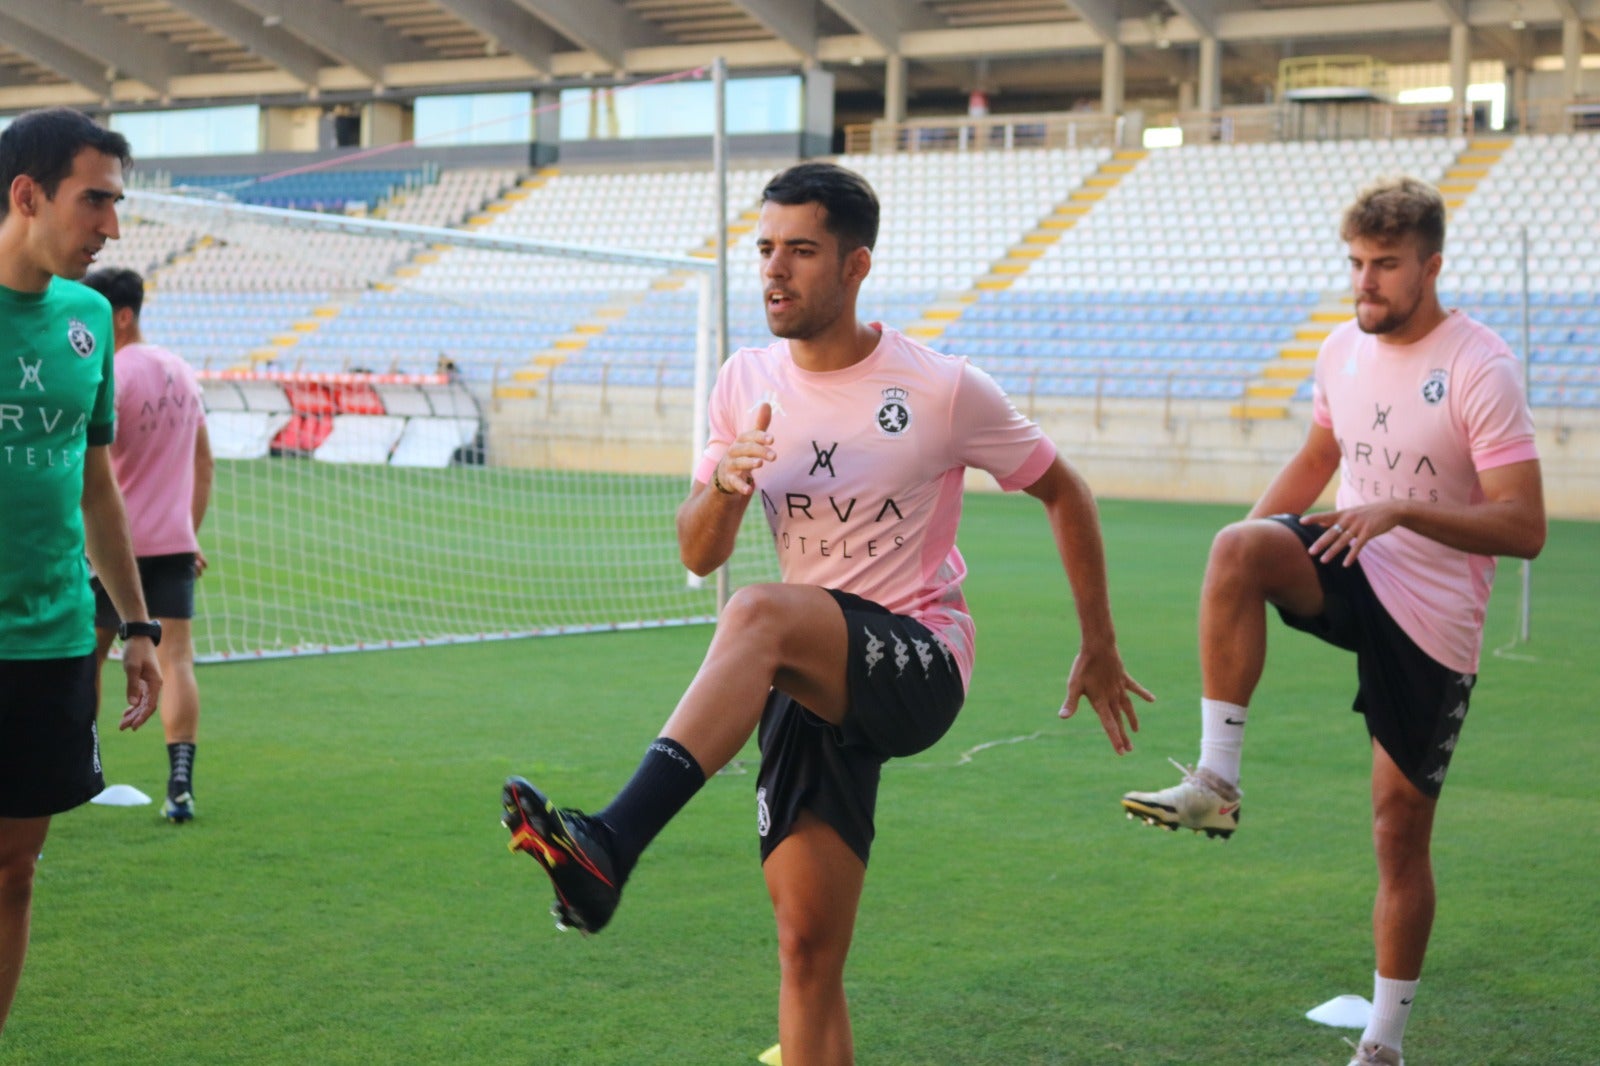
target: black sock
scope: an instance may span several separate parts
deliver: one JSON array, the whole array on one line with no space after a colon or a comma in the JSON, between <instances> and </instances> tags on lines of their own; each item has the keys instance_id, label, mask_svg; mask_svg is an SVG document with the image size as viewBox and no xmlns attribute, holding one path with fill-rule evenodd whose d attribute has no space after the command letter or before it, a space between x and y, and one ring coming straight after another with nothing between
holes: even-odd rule
<instances>
[{"instance_id":1,"label":"black sock","mask_svg":"<svg viewBox=\"0 0 1600 1066\"><path fill-rule=\"evenodd\" d=\"M594 815L610 830L612 856L619 881L625 881L644 849L705 783L706 777L695 758L676 741L661 736L651 744L632 778L607 807Z\"/></svg>"},{"instance_id":2,"label":"black sock","mask_svg":"<svg viewBox=\"0 0 1600 1066\"><path fill-rule=\"evenodd\" d=\"M170 770L167 790L168 798L174 799L186 792L192 793L192 780L193 768L196 752L196 744L188 741L167 744Z\"/></svg>"}]
</instances>

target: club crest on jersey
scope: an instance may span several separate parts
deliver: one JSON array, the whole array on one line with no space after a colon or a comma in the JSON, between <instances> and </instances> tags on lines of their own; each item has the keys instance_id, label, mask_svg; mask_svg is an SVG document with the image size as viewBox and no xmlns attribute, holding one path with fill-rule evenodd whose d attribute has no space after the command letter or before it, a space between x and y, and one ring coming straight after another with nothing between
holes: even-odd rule
<instances>
[{"instance_id":1,"label":"club crest on jersey","mask_svg":"<svg viewBox=\"0 0 1600 1066\"><path fill-rule=\"evenodd\" d=\"M80 358L87 358L95 353L96 347L96 340L92 332L87 325L75 318L68 320L67 339L73 349Z\"/></svg>"},{"instance_id":2,"label":"club crest on jersey","mask_svg":"<svg viewBox=\"0 0 1600 1066\"><path fill-rule=\"evenodd\" d=\"M912 415L906 402L909 395L909 391L896 385L882 390L884 401L877 411L875 418L879 430L889 436L898 436L904 434L909 427Z\"/></svg>"},{"instance_id":3,"label":"club crest on jersey","mask_svg":"<svg viewBox=\"0 0 1600 1066\"><path fill-rule=\"evenodd\" d=\"M1421 388L1422 397L1429 405L1436 405L1443 401L1447 393L1447 386L1448 372L1442 369L1432 370Z\"/></svg>"}]
</instances>

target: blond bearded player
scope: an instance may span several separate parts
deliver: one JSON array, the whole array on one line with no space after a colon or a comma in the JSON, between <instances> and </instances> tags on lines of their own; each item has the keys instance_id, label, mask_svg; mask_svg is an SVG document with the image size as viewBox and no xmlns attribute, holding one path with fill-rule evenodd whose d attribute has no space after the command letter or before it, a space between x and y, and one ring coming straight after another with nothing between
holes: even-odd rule
<instances>
[{"instance_id":1,"label":"blond bearded player","mask_svg":"<svg viewBox=\"0 0 1600 1066\"><path fill-rule=\"evenodd\" d=\"M1363 714L1370 735L1373 830L1379 881L1373 916L1376 957L1374 1009L1350 1066L1400 1066L1403 1035L1431 930L1436 899L1429 851L1434 812L1476 679L1483 624L1497 554L1532 558L1542 549L1546 528L1540 469L1520 368L1502 339L1467 315L1442 308L1436 292L1445 234L1445 204L1435 188L1403 177L1366 189L1344 215L1340 236L1346 242L1357 316L1328 335L1316 362L1313 425L1300 449L1273 480L1246 520L1221 530L1213 545L1201 597L1202 734L1199 764L1178 785L1156 792L1130 792L1121 800L1125 811L1150 823L1229 837L1239 823L1242 738L1250 700L1265 666L1267 603L1292 627L1356 654L1358 687L1353 709ZM1302 516L1337 473L1336 510Z\"/></svg>"}]
</instances>

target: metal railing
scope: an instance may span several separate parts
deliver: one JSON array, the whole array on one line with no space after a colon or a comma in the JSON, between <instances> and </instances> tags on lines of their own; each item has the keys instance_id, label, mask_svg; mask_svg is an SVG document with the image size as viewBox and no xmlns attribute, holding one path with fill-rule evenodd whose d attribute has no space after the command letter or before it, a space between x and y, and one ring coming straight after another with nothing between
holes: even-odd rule
<instances>
[{"instance_id":1,"label":"metal railing","mask_svg":"<svg viewBox=\"0 0 1600 1066\"><path fill-rule=\"evenodd\" d=\"M1182 130L1184 144L1226 144L1339 140L1377 140L1442 136L1466 136L1475 132L1475 118L1472 109L1456 109L1447 104L1413 104L1304 102L1229 108L1214 112L1183 112L1152 117L1151 126L1175 126Z\"/></svg>"},{"instance_id":2,"label":"metal railing","mask_svg":"<svg viewBox=\"0 0 1600 1066\"><path fill-rule=\"evenodd\" d=\"M1115 116L1071 112L1005 116L926 118L899 123L879 122L846 126L845 151L850 154L947 153L1016 149L1139 146L1146 127L1179 127L1185 144L1225 144L1288 141L1358 140L1468 136L1477 132L1475 110L1444 104L1398 104L1358 101L1302 101L1223 109L1218 111ZM1600 129L1600 100L1544 106L1538 111L1539 131L1550 132L1578 129Z\"/></svg>"},{"instance_id":3,"label":"metal railing","mask_svg":"<svg viewBox=\"0 0 1600 1066\"><path fill-rule=\"evenodd\" d=\"M845 126L845 152L854 154L912 152L959 152L1024 148L1064 148L1113 147L1123 143L1125 119L1096 113L1058 112L976 117L962 116L916 119L894 124L883 120Z\"/></svg>"},{"instance_id":4,"label":"metal railing","mask_svg":"<svg viewBox=\"0 0 1600 1066\"><path fill-rule=\"evenodd\" d=\"M1523 104L1520 133L1559 134L1581 132L1600 132L1600 98L1585 98L1571 101L1542 101Z\"/></svg>"},{"instance_id":5,"label":"metal railing","mask_svg":"<svg viewBox=\"0 0 1600 1066\"><path fill-rule=\"evenodd\" d=\"M584 395L583 389L592 390L599 410L609 417L613 412L613 390L630 388L651 390L655 415L663 415L667 412L669 391L683 386L668 385L668 373L674 361L666 357L660 357L652 364L642 364L632 361L620 363L608 358L598 362L598 378L589 377L574 381L568 379L574 374L562 373L563 369L574 371L579 369L568 364L558 364L550 367L540 383L547 417L554 414L558 403L557 391L573 390L574 395ZM649 381L639 380L639 371L648 371ZM620 378L627 375L623 380L614 380L614 375Z\"/></svg>"},{"instance_id":6,"label":"metal railing","mask_svg":"<svg viewBox=\"0 0 1600 1066\"><path fill-rule=\"evenodd\" d=\"M1157 403L1161 405L1163 427L1170 432L1177 424L1176 405L1182 403L1201 405L1226 403L1235 407L1250 403L1249 389L1257 380L1256 374L1226 375L1198 375L1209 381L1232 384L1227 393L1179 388L1179 380L1194 381L1196 376L1186 376L1173 369L1159 374L1160 389L1131 392L1116 388L1116 383L1128 380L1135 373L1103 359L1097 364L1070 367L1052 366L1043 363L1027 368L1025 384L1002 382L1017 408L1030 419L1038 419L1044 402L1090 401L1092 413L1091 420L1097 430L1104 430L1108 403ZM1059 388L1063 382L1077 384L1075 388ZM1229 418L1239 420L1237 413Z\"/></svg>"}]
</instances>

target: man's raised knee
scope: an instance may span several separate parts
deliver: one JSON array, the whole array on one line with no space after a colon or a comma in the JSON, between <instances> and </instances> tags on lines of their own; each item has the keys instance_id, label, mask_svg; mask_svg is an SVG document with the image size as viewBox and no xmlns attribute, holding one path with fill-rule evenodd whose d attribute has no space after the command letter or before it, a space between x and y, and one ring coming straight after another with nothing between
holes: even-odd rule
<instances>
[{"instance_id":1,"label":"man's raised knee","mask_svg":"<svg viewBox=\"0 0 1600 1066\"><path fill-rule=\"evenodd\" d=\"M1227 525L1215 535L1211 547L1209 567L1248 571L1254 571L1263 562L1282 552L1286 542L1282 535L1289 532L1279 525L1261 520L1246 520ZM1298 543L1291 533L1288 538Z\"/></svg>"},{"instance_id":2,"label":"man's raised knee","mask_svg":"<svg viewBox=\"0 0 1600 1066\"><path fill-rule=\"evenodd\" d=\"M781 589L770 585L759 584L742 587L734 592L721 610L718 620L718 637L722 640L734 639L742 642L769 643L779 634L786 615L781 602Z\"/></svg>"}]
</instances>

